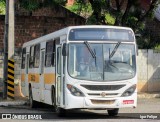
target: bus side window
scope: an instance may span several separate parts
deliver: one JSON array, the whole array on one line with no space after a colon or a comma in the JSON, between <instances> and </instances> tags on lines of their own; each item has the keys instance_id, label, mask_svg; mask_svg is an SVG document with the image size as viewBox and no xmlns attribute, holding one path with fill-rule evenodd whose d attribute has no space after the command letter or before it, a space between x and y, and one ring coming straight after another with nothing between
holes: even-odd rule
<instances>
[{"instance_id":1,"label":"bus side window","mask_svg":"<svg viewBox=\"0 0 160 122\"><path fill-rule=\"evenodd\" d=\"M45 60L45 66L48 67L55 65L53 64L54 60L54 41L50 41L46 43L46 47Z\"/></svg>"},{"instance_id":2,"label":"bus side window","mask_svg":"<svg viewBox=\"0 0 160 122\"><path fill-rule=\"evenodd\" d=\"M45 55L45 51L41 51L41 63L40 74L43 74L44 72L44 67Z\"/></svg>"},{"instance_id":3,"label":"bus side window","mask_svg":"<svg viewBox=\"0 0 160 122\"><path fill-rule=\"evenodd\" d=\"M51 61L53 67L55 64L55 40L53 43L53 50L52 59L52 63Z\"/></svg>"},{"instance_id":4,"label":"bus side window","mask_svg":"<svg viewBox=\"0 0 160 122\"><path fill-rule=\"evenodd\" d=\"M60 76L61 72L61 49L62 48L58 47L57 52L57 72Z\"/></svg>"},{"instance_id":5,"label":"bus side window","mask_svg":"<svg viewBox=\"0 0 160 122\"><path fill-rule=\"evenodd\" d=\"M33 68L34 66L34 46L31 46L30 49L30 53L29 64L29 68Z\"/></svg>"},{"instance_id":6,"label":"bus side window","mask_svg":"<svg viewBox=\"0 0 160 122\"><path fill-rule=\"evenodd\" d=\"M26 48L23 48L22 53L22 58L21 69L25 69L25 65L26 55Z\"/></svg>"},{"instance_id":7,"label":"bus side window","mask_svg":"<svg viewBox=\"0 0 160 122\"><path fill-rule=\"evenodd\" d=\"M36 44L38 45L35 45L35 49L34 56L35 57L34 62L34 67L37 68L39 67L40 61L40 44Z\"/></svg>"}]
</instances>

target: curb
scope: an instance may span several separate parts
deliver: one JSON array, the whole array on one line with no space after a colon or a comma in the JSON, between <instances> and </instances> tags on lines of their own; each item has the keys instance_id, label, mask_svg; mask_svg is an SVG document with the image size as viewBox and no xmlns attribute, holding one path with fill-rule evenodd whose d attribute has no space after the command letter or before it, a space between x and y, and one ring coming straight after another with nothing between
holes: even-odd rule
<instances>
[{"instance_id":1,"label":"curb","mask_svg":"<svg viewBox=\"0 0 160 122\"><path fill-rule=\"evenodd\" d=\"M137 97L140 98L148 98L146 99L155 98L160 98L160 93L138 93Z\"/></svg>"},{"instance_id":2,"label":"curb","mask_svg":"<svg viewBox=\"0 0 160 122\"><path fill-rule=\"evenodd\" d=\"M22 100L24 101L20 100L18 101L0 101L0 107L14 106L20 106L27 105L27 101Z\"/></svg>"}]
</instances>

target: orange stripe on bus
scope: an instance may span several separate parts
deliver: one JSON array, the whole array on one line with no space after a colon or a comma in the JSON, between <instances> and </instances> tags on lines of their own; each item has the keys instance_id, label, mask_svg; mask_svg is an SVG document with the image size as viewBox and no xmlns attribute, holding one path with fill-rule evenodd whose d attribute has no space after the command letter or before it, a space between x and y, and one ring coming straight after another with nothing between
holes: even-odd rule
<instances>
[{"instance_id":1,"label":"orange stripe on bus","mask_svg":"<svg viewBox=\"0 0 160 122\"><path fill-rule=\"evenodd\" d=\"M25 82L25 74L21 74L21 82Z\"/></svg>"},{"instance_id":2,"label":"orange stripe on bus","mask_svg":"<svg viewBox=\"0 0 160 122\"><path fill-rule=\"evenodd\" d=\"M32 73L28 74L28 81L31 82L29 81L39 83L40 81L40 75L38 74L37 74Z\"/></svg>"},{"instance_id":3,"label":"orange stripe on bus","mask_svg":"<svg viewBox=\"0 0 160 122\"><path fill-rule=\"evenodd\" d=\"M53 73L47 73L49 74L44 74L44 83L47 84L53 84L55 81L55 74Z\"/></svg>"}]
</instances>

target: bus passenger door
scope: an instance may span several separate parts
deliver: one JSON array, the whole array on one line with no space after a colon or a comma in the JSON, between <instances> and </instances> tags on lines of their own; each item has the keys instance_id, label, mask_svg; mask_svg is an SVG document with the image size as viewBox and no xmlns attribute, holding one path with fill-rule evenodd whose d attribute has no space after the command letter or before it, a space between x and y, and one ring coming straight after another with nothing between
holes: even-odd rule
<instances>
[{"instance_id":1,"label":"bus passenger door","mask_svg":"<svg viewBox=\"0 0 160 122\"><path fill-rule=\"evenodd\" d=\"M62 79L63 75L62 77L63 66L62 68L63 64L62 66L62 61L61 46L60 45L56 45L56 104L59 108L59 106L62 107L61 104L62 106L63 96L62 98L63 94L63 87L62 84L63 86L62 81L63 83Z\"/></svg>"},{"instance_id":2,"label":"bus passenger door","mask_svg":"<svg viewBox=\"0 0 160 122\"><path fill-rule=\"evenodd\" d=\"M28 82L27 80L26 82L26 77L28 77L26 73L26 68L27 64L26 66L27 59L26 61L27 54L26 53L26 48L23 48L22 52L22 56L21 69L21 90L24 96L28 95L26 93L26 87L28 86L25 85L27 81Z\"/></svg>"},{"instance_id":3,"label":"bus passenger door","mask_svg":"<svg viewBox=\"0 0 160 122\"><path fill-rule=\"evenodd\" d=\"M44 67L45 55L45 51L43 50L41 50L41 55L40 53L41 58L40 63L40 85L39 83L40 87L39 90L40 88L40 101L44 101L44 86L45 88L44 79Z\"/></svg>"}]
</instances>

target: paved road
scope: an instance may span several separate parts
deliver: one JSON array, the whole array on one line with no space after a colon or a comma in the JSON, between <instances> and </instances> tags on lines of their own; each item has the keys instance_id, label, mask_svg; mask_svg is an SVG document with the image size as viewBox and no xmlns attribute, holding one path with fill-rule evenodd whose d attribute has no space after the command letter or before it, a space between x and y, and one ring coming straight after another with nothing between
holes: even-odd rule
<instances>
[{"instance_id":1,"label":"paved road","mask_svg":"<svg viewBox=\"0 0 160 122\"><path fill-rule=\"evenodd\" d=\"M31 109L26 106L20 107L0 107L0 113L12 113L12 115L16 113L17 113L20 115L24 115L33 113L36 115L42 115L42 122L44 117L51 118L44 121L50 121L48 120L55 121L77 121L77 122L81 121L85 121L90 122L90 121L94 122L101 121L105 121L110 122L117 121L119 122L124 121L128 122L128 119L130 122L136 120L137 122L139 121L160 121L156 118L160 119L160 98L155 98L153 99L139 99L137 108L134 109L130 108L126 108L120 109L119 113L121 113L116 117L114 117L114 118L107 115L107 111L105 110L96 110L98 111L92 110L86 110L74 111L70 111L67 117L58 117L51 107L52 106L48 106L37 108ZM143 118L149 118L146 120L147 119L140 120ZM154 120L153 119L154 117Z\"/></svg>"}]
</instances>

